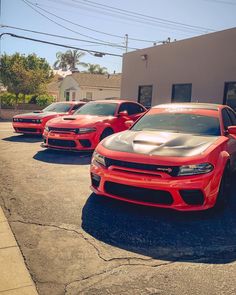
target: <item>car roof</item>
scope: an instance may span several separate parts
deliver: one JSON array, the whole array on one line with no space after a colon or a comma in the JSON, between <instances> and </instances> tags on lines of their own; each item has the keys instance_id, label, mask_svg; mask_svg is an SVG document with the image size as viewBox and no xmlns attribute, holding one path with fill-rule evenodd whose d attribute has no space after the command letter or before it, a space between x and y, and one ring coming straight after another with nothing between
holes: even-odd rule
<instances>
[{"instance_id":1,"label":"car roof","mask_svg":"<svg viewBox=\"0 0 236 295\"><path fill-rule=\"evenodd\" d=\"M109 100L111 99L107 100L95 100L88 102L91 103L99 103L97 102L101 103L99 102L106 103L116 103L118 104L126 102L136 103L138 102L128 100L116 99Z\"/></svg>"},{"instance_id":2,"label":"car roof","mask_svg":"<svg viewBox=\"0 0 236 295\"><path fill-rule=\"evenodd\" d=\"M185 108L198 109L213 110L218 111L221 107L222 109L223 105L210 103L170 103L168 104L162 104L154 106L153 108L167 108L169 109L174 108L172 109L179 108Z\"/></svg>"},{"instance_id":3,"label":"car roof","mask_svg":"<svg viewBox=\"0 0 236 295\"><path fill-rule=\"evenodd\" d=\"M84 104L87 102L82 101L61 101L59 102L55 102L53 103L64 104L82 104L80 103Z\"/></svg>"}]
</instances>

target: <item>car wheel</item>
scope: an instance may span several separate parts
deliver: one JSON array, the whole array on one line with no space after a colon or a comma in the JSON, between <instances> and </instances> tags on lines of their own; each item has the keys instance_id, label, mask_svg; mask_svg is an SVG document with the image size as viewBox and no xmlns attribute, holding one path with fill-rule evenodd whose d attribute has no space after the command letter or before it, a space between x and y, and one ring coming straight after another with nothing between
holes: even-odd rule
<instances>
[{"instance_id":1,"label":"car wheel","mask_svg":"<svg viewBox=\"0 0 236 295\"><path fill-rule=\"evenodd\" d=\"M102 133L100 137L100 141L104 139L106 137L114 133L112 129L110 128L106 128L108 129L105 129Z\"/></svg>"},{"instance_id":2,"label":"car wheel","mask_svg":"<svg viewBox=\"0 0 236 295\"><path fill-rule=\"evenodd\" d=\"M230 168L230 164L228 163L225 168L221 181L219 190L214 208L214 209L218 211L222 211L228 204L230 197L230 181L231 177Z\"/></svg>"}]
</instances>

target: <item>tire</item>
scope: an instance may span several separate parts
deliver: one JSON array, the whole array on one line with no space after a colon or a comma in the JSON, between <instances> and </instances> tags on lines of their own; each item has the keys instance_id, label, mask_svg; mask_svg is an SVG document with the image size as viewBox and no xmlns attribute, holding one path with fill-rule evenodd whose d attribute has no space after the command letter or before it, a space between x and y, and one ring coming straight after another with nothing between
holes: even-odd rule
<instances>
[{"instance_id":1,"label":"tire","mask_svg":"<svg viewBox=\"0 0 236 295\"><path fill-rule=\"evenodd\" d=\"M231 176L230 169L230 165L228 162L225 168L221 179L220 186L216 201L214 208L214 210L219 211L220 211L224 210L227 206L229 202L230 196L230 184Z\"/></svg>"},{"instance_id":2,"label":"tire","mask_svg":"<svg viewBox=\"0 0 236 295\"><path fill-rule=\"evenodd\" d=\"M108 136L114 133L112 129L110 128L106 128L108 129L105 129L102 133L100 137L100 141L101 141Z\"/></svg>"}]
</instances>

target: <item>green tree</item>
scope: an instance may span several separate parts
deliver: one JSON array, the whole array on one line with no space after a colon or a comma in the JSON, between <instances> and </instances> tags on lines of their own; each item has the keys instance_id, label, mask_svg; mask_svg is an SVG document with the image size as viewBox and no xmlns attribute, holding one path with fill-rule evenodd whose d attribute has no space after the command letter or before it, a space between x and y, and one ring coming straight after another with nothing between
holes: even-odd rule
<instances>
[{"instance_id":1,"label":"green tree","mask_svg":"<svg viewBox=\"0 0 236 295\"><path fill-rule=\"evenodd\" d=\"M57 59L55 63L54 64L54 68L59 68L63 70L76 70L77 68L77 66L86 66L87 64L80 61L81 59L81 58L86 54L77 50L68 50L64 53L60 52L57 52L56 57Z\"/></svg>"},{"instance_id":2,"label":"green tree","mask_svg":"<svg viewBox=\"0 0 236 295\"><path fill-rule=\"evenodd\" d=\"M38 58L35 54L31 54L27 56L17 53L11 55L3 54L0 60L0 79L5 87L7 87L8 91L15 94L16 98L16 105L18 102L20 92L25 97L26 94L39 94L45 92L46 84L50 81L53 76L50 66L44 58Z\"/></svg>"},{"instance_id":3,"label":"green tree","mask_svg":"<svg viewBox=\"0 0 236 295\"><path fill-rule=\"evenodd\" d=\"M93 74L107 74L107 69L106 67L102 67L98 64L92 64L88 63L87 66L87 72Z\"/></svg>"}]
</instances>

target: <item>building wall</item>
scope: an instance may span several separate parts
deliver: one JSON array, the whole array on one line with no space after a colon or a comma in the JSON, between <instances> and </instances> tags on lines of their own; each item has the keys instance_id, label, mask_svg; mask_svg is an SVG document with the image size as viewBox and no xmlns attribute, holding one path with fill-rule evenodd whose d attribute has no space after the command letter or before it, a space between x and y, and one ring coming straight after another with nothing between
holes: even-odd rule
<instances>
[{"instance_id":1,"label":"building wall","mask_svg":"<svg viewBox=\"0 0 236 295\"><path fill-rule=\"evenodd\" d=\"M72 100L72 92L76 92L75 93L76 100L81 100L85 98L86 98L86 93L91 91L92 95L92 99L95 100L99 100L112 97L116 97L119 98L120 96L120 89L108 88L97 87L93 87L79 86L77 82L71 77L67 76L68 77L65 77L60 87L60 101L64 101L65 100L64 93L67 89L72 89L70 92L70 100Z\"/></svg>"},{"instance_id":2,"label":"building wall","mask_svg":"<svg viewBox=\"0 0 236 295\"><path fill-rule=\"evenodd\" d=\"M192 83L192 101L221 103L223 102L224 84L226 82L236 81L236 28L193 38L131 52L124 55L121 88L121 96L131 100L138 100L138 87L144 85L153 85L152 101L152 105L169 102L171 101L172 89L172 84L181 84ZM147 59L142 59L142 55L146 55Z\"/></svg>"}]
</instances>

